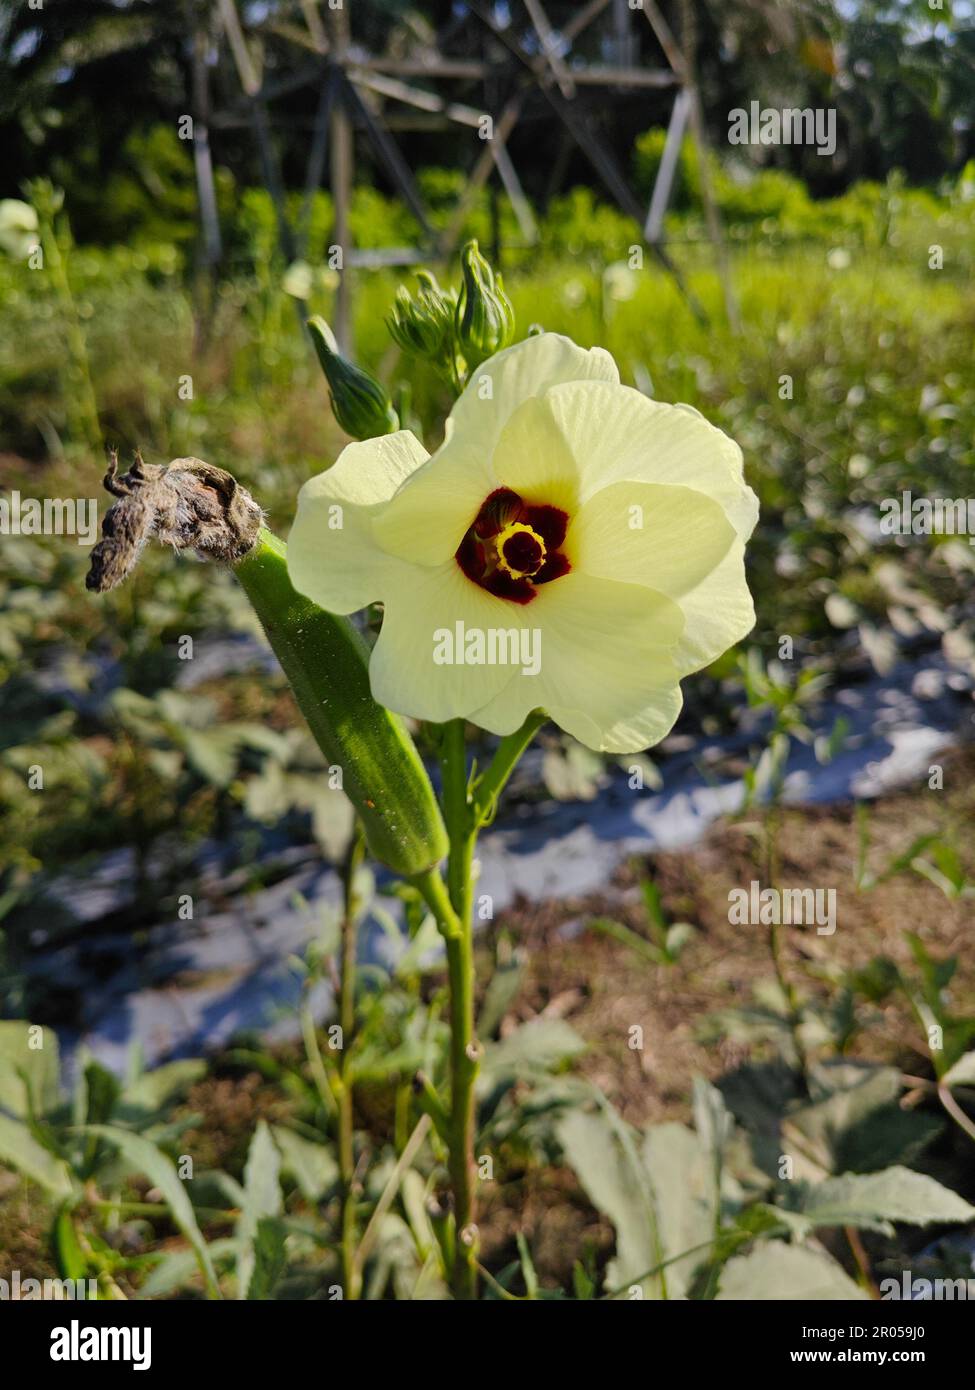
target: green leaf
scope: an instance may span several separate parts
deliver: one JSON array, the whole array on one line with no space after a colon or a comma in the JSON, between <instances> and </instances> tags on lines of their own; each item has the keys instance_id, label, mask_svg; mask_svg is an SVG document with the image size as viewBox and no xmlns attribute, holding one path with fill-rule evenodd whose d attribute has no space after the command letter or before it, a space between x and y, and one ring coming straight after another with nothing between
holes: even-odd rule
<instances>
[{"instance_id":1,"label":"green leaf","mask_svg":"<svg viewBox=\"0 0 975 1390\"><path fill-rule=\"evenodd\" d=\"M61 1204L56 1215L51 1232L51 1243L60 1278L80 1281L88 1276L88 1265L79 1243L73 1219L73 1202L69 1201Z\"/></svg>"},{"instance_id":2,"label":"green leaf","mask_svg":"<svg viewBox=\"0 0 975 1390\"><path fill-rule=\"evenodd\" d=\"M723 1163L724 1151L735 1127L733 1117L720 1091L700 1076L694 1076L692 1102L695 1128L701 1144L708 1157L715 1175L715 1179L719 1184Z\"/></svg>"},{"instance_id":3,"label":"green leaf","mask_svg":"<svg viewBox=\"0 0 975 1390\"><path fill-rule=\"evenodd\" d=\"M768 745L762 752L753 770L749 769L751 777L746 779L748 794L745 799L747 806L757 801L776 800L779 794L785 777L790 751L790 741L787 735L780 733L773 733L770 737Z\"/></svg>"},{"instance_id":4,"label":"green leaf","mask_svg":"<svg viewBox=\"0 0 975 1390\"><path fill-rule=\"evenodd\" d=\"M282 1196L280 1186L281 1157L265 1120L261 1119L258 1123L249 1148L244 1174L242 1210L237 1223L238 1257L237 1266L238 1298L246 1298L256 1266L256 1244L259 1226L263 1218L280 1216L282 1208Z\"/></svg>"},{"instance_id":5,"label":"green leaf","mask_svg":"<svg viewBox=\"0 0 975 1390\"><path fill-rule=\"evenodd\" d=\"M787 1245L780 1242L766 1242L746 1255L733 1257L725 1266L720 1277L719 1301L801 1300L864 1300L868 1295L847 1276L839 1264L827 1256L805 1247Z\"/></svg>"},{"instance_id":6,"label":"green leaf","mask_svg":"<svg viewBox=\"0 0 975 1390\"><path fill-rule=\"evenodd\" d=\"M893 1235L893 1221L922 1226L934 1223L957 1223L975 1219L975 1208L958 1195L930 1177L896 1165L877 1173L861 1175L847 1174L827 1180L811 1189L802 1206L802 1213L814 1227L852 1225Z\"/></svg>"},{"instance_id":7,"label":"green leaf","mask_svg":"<svg viewBox=\"0 0 975 1390\"><path fill-rule=\"evenodd\" d=\"M162 1254L152 1272L140 1288L140 1295L144 1298L160 1297L187 1285L198 1266L194 1251L175 1248ZM221 1238L210 1243L209 1249L212 1260L218 1263L233 1258L236 1253L236 1241L231 1238ZM153 1251L153 1258L159 1253Z\"/></svg>"},{"instance_id":8,"label":"green leaf","mask_svg":"<svg viewBox=\"0 0 975 1390\"><path fill-rule=\"evenodd\" d=\"M320 779L310 806L312 814L312 828L317 842L331 861L336 863L342 860L346 854L355 828L355 811L346 797L336 789L331 788Z\"/></svg>"},{"instance_id":9,"label":"green leaf","mask_svg":"<svg viewBox=\"0 0 975 1390\"><path fill-rule=\"evenodd\" d=\"M934 1139L944 1131L945 1122L937 1115L918 1110L903 1110L896 1102L875 1109L868 1118L837 1136L834 1147L834 1172L869 1173L888 1166L899 1165L909 1166L915 1162Z\"/></svg>"},{"instance_id":10,"label":"green leaf","mask_svg":"<svg viewBox=\"0 0 975 1390\"><path fill-rule=\"evenodd\" d=\"M632 950L638 955L656 965L662 964L665 957L664 952L659 947L648 941L624 924L614 919L604 918L594 918L589 923L589 929L611 937Z\"/></svg>"},{"instance_id":11,"label":"green leaf","mask_svg":"<svg viewBox=\"0 0 975 1390\"><path fill-rule=\"evenodd\" d=\"M616 1232L616 1256L607 1269L607 1282L612 1288L638 1281L643 1282L647 1297L661 1297L660 1278L643 1281L642 1277L661 1262L662 1257L656 1234L654 1205L648 1179L638 1159L636 1167L625 1150L618 1133L605 1114L572 1110L557 1123L556 1134L566 1159L575 1172L594 1207L609 1219Z\"/></svg>"},{"instance_id":12,"label":"green leaf","mask_svg":"<svg viewBox=\"0 0 975 1390\"><path fill-rule=\"evenodd\" d=\"M676 961L685 948L690 944L697 934L697 929L690 923L681 921L675 923L668 927L665 940L666 951L668 956L672 961Z\"/></svg>"},{"instance_id":13,"label":"green leaf","mask_svg":"<svg viewBox=\"0 0 975 1390\"><path fill-rule=\"evenodd\" d=\"M398 979L406 979L423 971L441 967L442 942L435 918L429 913L411 940L398 956L393 967L393 974ZM397 931L398 941L402 943L402 935Z\"/></svg>"},{"instance_id":14,"label":"green leaf","mask_svg":"<svg viewBox=\"0 0 975 1390\"><path fill-rule=\"evenodd\" d=\"M899 1101L901 1090L899 1073L893 1068L883 1067L864 1072L852 1085L847 1084L834 1091L823 1100L794 1110L782 1124L781 1131L786 1152L796 1152L804 1164L796 1175L817 1179L840 1169L839 1151L855 1132L866 1133L877 1111ZM881 1155L878 1162L885 1165L888 1156Z\"/></svg>"},{"instance_id":15,"label":"green leaf","mask_svg":"<svg viewBox=\"0 0 975 1390\"><path fill-rule=\"evenodd\" d=\"M665 948L668 925L659 888L651 879L645 878L640 882L640 890L652 937L659 947Z\"/></svg>"},{"instance_id":16,"label":"green leaf","mask_svg":"<svg viewBox=\"0 0 975 1390\"><path fill-rule=\"evenodd\" d=\"M282 1126L274 1126L272 1130L274 1140L282 1156L282 1170L289 1173L295 1180L303 1196L310 1202L318 1202L335 1186L339 1177L338 1164L330 1148L324 1144L311 1141L293 1131Z\"/></svg>"},{"instance_id":17,"label":"green leaf","mask_svg":"<svg viewBox=\"0 0 975 1390\"><path fill-rule=\"evenodd\" d=\"M939 888L948 899L971 896L971 886L968 881L958 853L953 847L940 841L935 841L931 854L934 864L920 858L912 860L911 866L914 871L927 878Z\"/></svg>"},{"instance_id":18,"label":"green leaf","mask_svg":"<svg viewBox=\"0 0 975 1390\"><path fill-rule=\"evenodd\" d=\"M547 749L543 755L542 764L542 777L546 788L551 796L560 801L592 801L597 794L600 783L606 776L602 757L579 744L573 742L565 749Z\"/></svg>"},{"instance_id":19,"label":"green leaf","mask_svg":"<svg viewBox=\"0 0 975 1390\"><path fill-rule=\"evenodd\" d=\"M818 762L825 764L832 762L844 746L850 729L850 721L843 716L838 716L835 720L829 735L816 737L814 744L814 750Z\"/></svg>"},{"instance_id":20,"label":"green leaf","mask_svg":"<svg viewBox=\"0 0 975 1390\"><path fill-rule=\"evenodd\" d=\"M887 956L877 956L865 965L850 971L846 977L849 987L869 1001L875 1003L883 1003L900 983L900 976L896 964Z\"/></svg>"},{"instance_id":21,"label":"green leaf","mask_svg":"<svg viewBox=\"0 0 975 1390\"><path fill-rule=\"evenodd\" d=\"M429 1192L426 1181L414 1168L409 1168L403 1173L400 1188L400 1196L406 1218L411 1229L419 1256L424 1259L438 1248L436 1234L433 1228L427 1203Z\"/></svg>"},{"instance_id":22,"label":"green leaf","mask_svg":"<svg viewBox=\"0 0 975 1390\"><path fill-rule=\"evenodd\" d=\"M481 1066L479 1082L482 1089L487 1090L508 1077L535 1074L553 1069L560 1063L581 1053L587 1045L569 1024L561 1020L537 1019L522 1026L502 1041L487 1045Z\"/></svg>"},{"instance_id":23,"label":"green leaf","mask_svg":"<svg viewBox=\"0 0 975 1390\"><path fill-rule=\"evenodd\" d=\"M539 1291L539 1285L536 1271L531 1256L528 1244L523 1232L517 1231L516 1236L522 1272L528 1299L533 1300L537 1299Z\"/></svg>"},{"instance_id":24,"label":"green leaf","mask_svg":"<svg viewBox=\"0 0 975 1390\"><path fill-rule=\"evenodd\" d=\"M247 1299L264 1301L272 1299L274 1288L286 1268L286 1231L281 1222L271 1217L261 1217L258 1222L253 1242L254 1268L246 1293Z\"/></svg>"},{"instance_id":25,"label":"green leaf","mask_svg":"<svg viewBox=\"0 0 975 1390\"><path fill-rule=\"evenodd\" d=\"M66 1197L72 1192L72 1184L69 1170L66 1164L38 1143L25 1124L6 1115L0 1114L0 1162L18 1171L43 1187L56 1197Z\"/></svg>"},{"instance_id":26,"label":"green leaf","mask_svg":"<svg viewBox=\"0 0 975 1390\"><path fill-rule=\"evenodd\" d=\"M209 1250L197 1222L190 1199L173 1163L166 1154L147 1138L127 1130L109 1125L83 1126L84 1132L94 1134L111 1142L119 1151L131 1171L144 1176L161 1192L174 1221L190 1244L211 1296L220 1296Z\"/></svg>"},{"instance_id":27,"label":"green leaf","mask_svg":"<svg viewBox=\"0 0 975 1390\"><path fill-rule=\"evenodd\" d=\"M595 1281L578 1259L573 1266L573 1291L577 1301L589 1301L595 1297Z\"/></svg>"},{"instance_id":28,"label":"green leaf","mask_svg":"<svg viewBox=\"0 0 975 1390\"><path fill-rule=\"evenodd\" d=\"M710 1241L715 1231L715 1180L719 1176L703 1139L679 1123L672 1122L650 1127L644 1138L642 1154L654 1193L661 1259L676 1261L665 1270L668 1297L681 1297L688 1291L696 1267L708 1257L708 1250L698 1248Z\"/></svg>"},{"instance_id":29,"label":"green leaf","mask_svg":"<svg viewBox=\"0 0 975 1390\"><path fill-rule=\"evenodd\" d=\"M22 1119L30 1113L39 1118L57 1107L60 1097L59 1083L60 1073L58 1039L52 1031L24 1020L0 1021L0 1109ZM33 1041L41 1046L30 1046Z\"/></svg>"},{"instance_id":30,"label":"green leaf","mask_svg":"<svg viewBox=\"0 0 975 1390\"><path fill-rule=\"evenodd\" d=\"M957 969L957 957L954 956L939 960L931 956L920 936L916 933L908 931L904 934L920 972L924 988L924 997L937 1015L942 1007L942 992L951 982Z\"/></svg>"},{"instance_id":31,"label":"green leaf","mask_svg":"<svg viewBox=\"0 0 975 1390\"><path fill-rule=\"evenodd\" d=\"M395 1074L405 1077L411 1076L427 1061L427 1046L422 1039L408 1038L392 1049L375 1042L362 1045L350 1057L350 1074L353 1081L381 1081Z\"/></svg>"},{"instance_id":32,"label":"green leaf","mask_svg":"<svg viewBox=\"0 0 975 1390\"><path fill-rule=\"evenodd\" d=\"M121 1089L120 1084L116 1077L98 1062L91 1059L84 1070L87 1103L86 1122L91 1125L106 1123L110 1118Z\"/></svg>"},{"instance_id":33,"label":"green leaf","mask_svg":"<svg viewBox=\"0 0 975 1390\"><path fill-rule=\"evenodd\" d=\"M226 788L234 777L237 767L237 750L239 741L233 729L217 727L205 731L186 729L181 730L179 737L190 765L204 781L218 788Z\"/></svg>"},{"instance_id":34,"label":"green leaf","mask_svg":"<svg viewBox=\"0 0 975 1390\"><path fill-rule=\"evenodd\" d=\"M514 1002L520 988L524 971L523 961L519 953L514 953L510 961L500 965L494 972L486 989L477 1024L477 1036L483 1039L491 1038Z\"/></svg>"},{"instance_id":35,"label":"green leaf","mask_svg":"<svg viewBox=\"0 0 975 1390\"><path fill-rule=\"evenodd\" d=\"M122 1098L124 1103L153 1112L164 1109L168 1104L185 1093L192 1085L206 1074L206 1062L198 1059L187 1059L169 1063L142 1074L124 1090Z\"/></svg>"}]
</instances>

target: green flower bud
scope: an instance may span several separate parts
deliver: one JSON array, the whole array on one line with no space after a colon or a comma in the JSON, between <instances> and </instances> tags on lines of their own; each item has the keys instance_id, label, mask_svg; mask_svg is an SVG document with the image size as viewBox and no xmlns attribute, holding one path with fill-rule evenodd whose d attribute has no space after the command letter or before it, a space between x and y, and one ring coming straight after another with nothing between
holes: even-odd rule
<instances>
[{"instance_id":1,"label":"green flower bud","mask_svg":"<svg viewBox=\"0 0 975 1390\"><path fill-rule=\"evenodd\" d=\"M514 311L504 291L501 275L496 275L479 251L477 241L471 241L464 247L461 257L463 280L457 311L457 336L460 348L471 370L512 342L515 329Z\"/></svg>"},{"instance_id":2,"label":"green flower bud","mask_svg":"<svg viewBox=\"0 0 975 1390\"><path fill-rule=\"evenodd\" d=\"M327 378L333 412L341 428L353 438L361 440L389 434L399 428L399 422L386 389L371 375L341 355L333 333L324 319L315 316L307 324L320 362Z\"/></svg>"}]
</instances>

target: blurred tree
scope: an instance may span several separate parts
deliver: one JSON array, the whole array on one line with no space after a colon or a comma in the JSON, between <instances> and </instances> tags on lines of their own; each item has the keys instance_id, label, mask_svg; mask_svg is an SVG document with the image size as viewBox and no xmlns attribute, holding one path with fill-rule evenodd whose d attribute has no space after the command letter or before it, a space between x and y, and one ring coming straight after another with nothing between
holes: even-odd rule
<instances>
[{"instance_id":1,"label":"blurred tree","mask_svg":"<svg viewBox=\"0 0 975 1390\"><path fill-rule=\"evenodd\" d=\"M968 28L951 22L951 0L944 0L944 9L931 9L927 0L859 0L844 31L846 81L842 98L849 132L851 177L882 178L892 167L902 168L912 182L924 183L948 169L959 169L975 152L975 32L970 4Z\"/></svg>"},{"instance_id":2,"label":"blurred tree","mask_svg":"<svg viewBox=\"0 0 975 1390\"><path fill-rule=\"evenodd\" d=\"M17 196L26 177L44 173L65 189L78 238L127 239L145 218L153 234L185 241L194 234L190 155L162 132L192 110L192 47L197 34L205 38L214 106L225 113L237 104L240 122L214 122L211 137L216 163L232 172L239 186L262 180L236 72L219 34L218 0L76 0L35 10L13 0L0 0L0 196ZM970 5L958 19L917 0L660 0L660 6L676 33L691 15L703 101L717 150L727 152L727 111L756 99L766 106L836 105L840 113L841 159L825 161L803 147L764 148L753 155L805 176L814 192L836 191L857 176L880 177L899 166L915 181L931 181L973 156L975 34ZM355 43L393 58L420 58L436 46L455 57L502 55L460 0L356 0L351 15ZM314 62L303 19L304 0L237 0L253 58L270 83ZM582 33L568 59L661 65L661 54L646 18L627 8L629 33L624 44L622 8L615 24L610 10ZM624 157L638 134L667 121L667 94L635 89L612 103L596 88L582 90L590 115ZM318 96L311 86L283 92L272 103L272 119L288 186L300 188ZM512 152L529 192L542 201L550 191L552 165L559 165L557 131L542 139L536 118L549 117L542 99L514 134ZM398 129L396 136L411 166L467 167L471 150L458 147L457 130ZM523 0L491 0L494 15L530 49L538 47ZM557 34L579 10L579 0L546 0L546 13ZM585 162L569 159L562 171L567 182L592 182ZM481 85L457 83L450 88L460 101L485 102ZM384 182L359 148L359 181ZM486 100L502 102L507 83L500 82Z\"/></svg>"},{"instance_id":3,"label":"blurred tree","mask_svg":"<svg viewBox=\"0 0 975 1390\"><path fill-rule=\"evenodd\" d=\"M893 168L902 168L913 182L925 183L962 167L973 151L972 128L975 103L975 11L967 4L964 21L952 19L950 0L935 10L927 0L796 0L788 5L775 0L693 0L698 29L698 60L705 103L717 142L727 139L726 112L755 100L768 107L836 106L840 133L839 159L827 161L801 146L761 149L760 158L806 176L814 192L838 191L857 178L883 179Z\"/></svg>"},{"instance_id":4,"label":"blurred tree","mask_svg":"<svg viewBox=\"0 0 975 1390\"><path fill-rule=\"evenodd\" d=\"M49 5L37 10L7 1L0 9L0 184L14 191L29 174L46 173L65 189L78 236L115 236L105 192L109 177L133 166L133 149L125 137L165 119L174 123L176 113L188 111L186 39L205 0L73 0L70 5Z\"/></svg>"}]
</instances>

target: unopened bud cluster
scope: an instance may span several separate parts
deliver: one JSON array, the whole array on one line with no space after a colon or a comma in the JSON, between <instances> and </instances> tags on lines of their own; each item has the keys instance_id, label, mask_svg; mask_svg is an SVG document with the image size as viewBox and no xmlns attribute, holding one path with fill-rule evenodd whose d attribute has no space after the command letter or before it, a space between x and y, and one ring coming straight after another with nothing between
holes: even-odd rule
<instances>
[{"instance_id":1,"label":"unopened bud cluster","mask_svg":"<svg viewBox=\"0 0 975 1390\"><path fill-rule=\"evenodd\" d=\"M386 321L391 337L404 351L427 358L436 364L444 363L454 351L454 328L457 306L457 291L442 289L431 272L420 270L416 276L420 289L413 294L403 285L398 289L392 314Z\"/></svg>"},{"instance_id":2,"label":"unopened bud cluster","mask_svg":"<svg viewBox=\"0 0 975 1390\"><path fill-rule=\"evenodd\" d=\"M393 341L405 352L427 361L458 390L481 363L512 343L515 333L515 314L503 286L502 278L481 254L476 241L467 242L461 254L462 282L460 289L442 288L431 271L417 271L417 290L399 287L392 312L385 321ZM386 389L375 377L343 356L328 324L320 317L309 319L308 328L327 380L334 415L342 429L354 439L364 440L388 434L400 428L400 418Z\"/></svg>"},{"instance_id":3,"label":"unopened bud cluster","mask_svg":"<svg viewBox=\"0 0 975 1390\"><path fill-rule=\"evenodd\" d=\"M480 252L476 241L471 241L462 249L461 260L463 278L460 290L442 288L430 271L417 272L418 289L412 293L403 286L398 290L392 315L386 321L392 338L404 351L427 360L451 382L461 386L465 369L467 374L513 341L515 328L514 312L504 290L501 276L495 272Z\"/></svg>"}]
</instances>

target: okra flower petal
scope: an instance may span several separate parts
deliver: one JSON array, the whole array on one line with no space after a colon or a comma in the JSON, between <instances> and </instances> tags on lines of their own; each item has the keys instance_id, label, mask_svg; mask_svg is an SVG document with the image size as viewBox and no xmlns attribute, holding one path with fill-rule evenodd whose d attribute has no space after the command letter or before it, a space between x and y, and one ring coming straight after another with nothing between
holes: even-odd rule
<instances>
[{"instance_id":1,"label":"okra flower petal","mask_svg":"<svg viewBox=\"0 0 975 1390\"><path fill-rule=\"evenodd\" d=\"M413 474L430 456L411 432L403 430L371 440L347 445L332 468L306 482L299 492L297 512L289 540L289 569L296 588L333 613L348 614L366 606L382 590L395 587L404 567L403 562L376 547L372 532L374 520L397 487Z\"/></svg>"},{"instance_id":2,"label":"okra flower petal","mask_svg":"<svg viewBox=\"0 0 975 1390\"><path fill-rule=\"evenodd\" d=\"M649 483L623 482L609 485L596 493L581 508L567 535L566 547L581 571L594 576L645 585L678 599L695 589L721 562L738 537L720 505L710 497L689 487Z\"/></svg>"},{"instance_id":3,"label":"okra flower petal","mask_svg":"<svg viewBox=\"0 0 975 1390\"><path fill-rule=\"evenodd\" d=\"M683 613L675 602L646 588L573 573L547 588L531 616L541 630L542 665L533 687L534 698L557 724L589 747L622 754L657 744L671 729L683 705L672 650L684 627ZM514 675L501 693L469 716L474 723L500 734L512 733L525 718L523 681ZM558 585L564 585L560 601L555 600Z\"/></svg>"},{"instance_id":4,"label":"okra flower petal","mask_svg":"<svg viewBox=\"0 0 975 1390\"><path fill-rule=\"evenodd\" d=\"M471 584L452 559L439 567L414 566L401 584L386 591L383 627L371 658L370 673L372 691L376 699L392 708L412 708L417 718L444 723L460 711L478 707L511 679L511 666L474 664L432 667L433 630L455 633L458 621L467 629L486 630L501 626L507 631L521 630L526 620L512 606ZM431 671L449 671L449 680L431 679ZM523 723L524 713L513 727Z\"/></svg>"},{"instance_id":5,"label":"okra flower petal","mask_svg":"<svg viewBox=\"0 0 975 1390\"><path fill-rule=\"evenodd\" d=\"M744 481L742 452L736 443L692 408L653 401L631 387L573 383L556 386L545 397L556 426L570 442L578 471L581 502L612 483L630 481L676 484L698 490L719 504L743 541L747 541L758 519L758 500Z\"/></svg>"}]
</instances>

